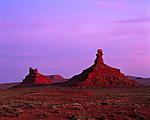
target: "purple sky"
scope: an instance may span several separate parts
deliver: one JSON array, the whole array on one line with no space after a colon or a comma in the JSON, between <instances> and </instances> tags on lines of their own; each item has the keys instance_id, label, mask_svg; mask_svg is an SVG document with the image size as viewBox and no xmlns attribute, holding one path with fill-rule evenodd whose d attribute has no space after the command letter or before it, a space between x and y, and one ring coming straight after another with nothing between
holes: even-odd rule
<instances>
[{"instance_id":1,"label":"purple sky","mask_svg":"<svg viewBox=\"0 0 150 120\"><path fill-rule=\"evenodd\" d=\"M38 68L40 73L47 75L50 74L59 74L66 78L69 78L76 74L80 73L84 69L93 64L96 52L98 48L102 48L104 53L104 62L109 65L120 69L126 75L133 75L145 77L150 77L150 10L149 8L150 0L11 0L0 0L0 83L3 83L21 81L28 73L28 69L30 66Z\"/></svg>"}]
</instances>

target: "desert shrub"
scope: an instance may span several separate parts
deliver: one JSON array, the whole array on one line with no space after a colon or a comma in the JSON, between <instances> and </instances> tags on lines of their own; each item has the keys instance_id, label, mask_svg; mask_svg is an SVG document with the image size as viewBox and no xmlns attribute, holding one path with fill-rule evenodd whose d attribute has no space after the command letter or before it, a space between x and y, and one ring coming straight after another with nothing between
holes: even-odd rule
<instances>
[{"instance_id":1,"label":"desert shrub","mask_svg":"<svg viewBox=\"0 0 150 120\"><path fill-rule=\"evenodd\" d=\"M95 118L86 118L86 120L98 120Z\"/></svg>"},{"instance_id":2,"label":"desert shrub","mask_svg":"<svg viewBox=\"0 0 150 120\"><path fill-rule=\"evenodd\" d=\"M21 114L25 112L21 109L19 108L14 108L7 105L2 105L0 108L0 117L19 117L20 113Z\"/></svg>"},{"instance_id":3,"label":"desert shrub","mask_svg":"<svg viewBox=\"0 0 150 120\"><path fill-rule=\"evenodd\" d=\"M120 104L116 103L111 103L111 105L112 105L116 106Z\"/></svg>"},{"instance_id":4,"label":"desert shrub","mask_svg":"<svg viewBox=\"0 0 150 120\"><path fill-rule=\"evenodd\" d=\"M36 102L33 104L37 107L43 107L43 103L41 102Z\"/></svg>"},{"instance_id":5,"label":"desert shrub","mask_svg":"<svg viewBox=\"0 0 150 120\"><path fill-rule=\"evenodd\" d=\"M48 117L49 115L49 114L45 112L42 114L44 117Z\"/></svg>"},{"instance_id":6,"label":"desert shrub","mask_svg":"<svg viewBox=\"0 0 150 120\"><path fill-rule=\"evenodd\" d=\"M52 112L56 113L60 113L61 112L57 109L56 109Z\"/></svg>"},{"instance_id":7,"label":"desert shrub","mask_svg":"<svg viewBox=\"0 0 150 120\"><path fill-rule=\"evenodd\" d=\"M35 109L36 108L36 104L35 104L31 102L27 102L29 101L25 102L25 101L21 102L15 101L17 102L13 102L10 106L14 108L18 108L31 109Z\"/></svg>"},{"instance_id":8,"label":"desert shrub","mask_svg":"<svg viewBox=\"0 0 150 120\"><path fill-rule=\"evenodd\" d=\"M81 104L77 103L73 103L72 106L81 106Z\"/></svg>"},{"instance_id":9,"label":"desert shrub","mask_svg":"<svg viewBox=\"0 0 150 120\"><path fill-rule=\"evenodd\" d=\"M58 106L54 106L57 104L52 104L50 105L49 106L49 107L52 111L54 113L60 113L60 112L57 107Z\"/></svg>"},{"instance_id":10,"label":"desert shrub","mask_svg":"<svg viewBox=\"0 0 150 120\"><path fill-rule=\"evenodd\" d=\"M126 114L128 112L124 111L120 111L115 114Z\"/></svg>"},{"instance_id":11,"label":"desert shrub","mask_svg":"<svg viewBox=\"0 0 150 120\"><path fill-rule=\"evenodd\" d=\"M130 115L131 118L135 118L135 119L139 117L139 115L135 113L135 114Z\"/></svg>"},{"instance_id":12,"label":"desert shrub","mask_svg":"<svg viewBox=\"0 0 150 120\"><path fill-rule=\"evenodd\" d=\"M137 104L135 104L133 105L137 108L141 108L141 106Z\"/></svg>"},{"instance_id":13,"label":"desert shrub","mask_svg":"<svg viewBox=\"0 0 150 120\"><path fill-rule=\"evenodd\" d=\"M75 103L71 105L71 109L76 110L81 110L82 108L81 104L77 103Z\"/></svg>"},{"instance_id":14,"label":"desert shrub","mask_svg":"<svg viewBox=\"0 0 150 120\"><path fill-rule=\"evenodd\" d=\"M143 116L138 113L134 113L134 114L129 115L129 117L139 120L147 120L143 117L145 116Z\"/></svg>"},{"instance_id":15,"label":"desert shrub","mask_svg":"<svg viewBox=\"0 0 150 120\"><path fill-rule=\"evenodd\" d=\"M109 105L111 103L105 102L101 102L101 105Z\"/></svg>"},{"instance_id":16,"label":"desert shrub","mask_svg":"<svg viewBox=\"0 0 150 120\"><path fill-rule=\"evenodd\" d=\"M44 119L44 118L49 116L49 114L45 112L43 113L39 115L38 114L39 119Z\"/></svg>"},{"instance_id":17,"label":"desert shrub","mask_svg":"<svg viewBox=\"0 0 150 120\"><path fill-rule=\"evenodd\" d=\"M145 120L147 119L142 116L140 116L139 115L138 120Z\"/></svg>"},{"instance_id":18,"label":"desert shrub","mask_svg":"<svg viewBox=\"0 0 150 120\"><path fill-rule=\"evenodd\" d=\"M59 104L50 104L48 105L50 109L51 108L54 106L57 107L62 106Z\"/></svg>"},{"instance_id":19,"label":"desert shrub","mask_svg":"<svg viewBox=\"0 0 150 120\"><path fill-rule=\"evenodd\" d=\"M81 114L74 114L71 116L71 120L86 120L86 119L85 115L84 115L80 113Z\"/></svg>"},{"instance_id":20,"label":"desert shrub","mask_svg":"<svg viewBox=\"0 0 150 120\"><path fill-rule=\"evenodd\" d=\"M52 104L48 106L49 108L53 110L57 108L55 105Z\"/></svg>"},{"instance_id":21,"label":"desert shrub","mask_svg":"<svg viewBox=\"0 0 150 120\"><path fill-rule=\"evenodd\" d=\"M123 120L131 120L127 115Z\"/></svg>"},{"instance_id":22,"label":"desert shrub","mask_svg":"<svg viewBox=\"0 0 150 120\"><path fill-rule=\"evenodd\" d=\"M23 105L24 108L27 109L35 109L36 107L36 105L30 102L24 102Z\"/></svg>"},{"instance_id":23,"label":"desert shrub","mask_svg":"<svg viewBox=\"0 0 150 120\"><path fill-rule=\"evenodd\" d=\"M102 114L99 118L98 116L98 120L105 120L107 118L104 116Z\"/></svg>"},{"instance_id":24,"label":"desert shrub","mask_svg":"<svg viewBox=\"0 0 150 120\"><path fill-rule=\"evenodd\" d=\"M18 107L22 106L22 102L14 101L12 102L11 102L10 106L14 108L20 108Z\"/></svg>"},{"instance_id":25,"label":"desert shrub","mask_svg":"<svg viewBox=\"0 0 150 120\"><path fill-rule=\"evenodd\" d=\"M79 106L73 106L72 109L75 110L81 110L81 107Z\"/></svg>"}]
</instances>

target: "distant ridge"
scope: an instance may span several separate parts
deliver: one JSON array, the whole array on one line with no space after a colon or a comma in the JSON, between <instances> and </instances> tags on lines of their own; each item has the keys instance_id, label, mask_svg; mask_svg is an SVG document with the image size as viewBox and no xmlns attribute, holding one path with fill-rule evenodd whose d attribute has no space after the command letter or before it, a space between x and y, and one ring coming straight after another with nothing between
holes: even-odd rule
<instances>
[{"instance_id":1,"label":"distant ridge","mask_svg":"<svg viewBox=\"0 0 150 120\"><path fill-rule=\"evenodd\" d=\"M146 78L134 76L126 76L128 79L133 80L142 85L145 85L150 86L150 78Z\"/></svg>"},{"instance_id":2,"label":"distant ridge","mask_svg":"<svg viewBox=\"0 0 150 120\"><path fill-rule=\"evenodd\" d=\"M6 83L0 84L0 89L5 89L13 87L21 83L19 82L15 82L13 83Z\"/></svg>"}]
</instances>

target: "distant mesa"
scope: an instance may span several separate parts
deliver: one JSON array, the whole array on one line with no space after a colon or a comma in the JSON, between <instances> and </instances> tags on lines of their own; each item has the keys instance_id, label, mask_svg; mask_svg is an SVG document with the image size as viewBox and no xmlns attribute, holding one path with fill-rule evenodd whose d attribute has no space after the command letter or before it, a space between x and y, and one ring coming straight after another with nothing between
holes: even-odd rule
<instances>
[{"instance_id":1,"label":"distant mesa","mask_svg":"<svg viewBox=\"0 0 150 120\"><path fill-rule=\"evenodd\" d=\"M35 69L34 70L31 66L29 69L29 73L25 78L22 83L21 83L17 86L23 86L37 84L51 84L52 82L48 77L39 73L38 72L37 68Z\"/></svg>"},{"instance_id":2,"label":"distant mesa","mask_svg":"<svg viewBox=\"0 0 150 120\"><path fill-rule=\"evenodd\" d=\"M150 78L146 78L133 76L126 76L128 79L133 80L142 85L150 86Z\"/></svg>"},{"instance_id":3,"label":"distant mesa","mask_svg":"<svg viewBox=\"0 0 150 120\"><path fill-rule=\"evenodd\" d=\"M129 80L125 75L120 72L120 69L117 69L109 66L105 64L104 63L102 56L103 54L102 49L98 49L96 56L96 58L93 65L90 67L84 70L83 71L81 74L77 75L74 76L65 83L65 85L74 86L86 87L89 86L137 86L140 85L133 80Z\"/></svg>"}]
</instances>

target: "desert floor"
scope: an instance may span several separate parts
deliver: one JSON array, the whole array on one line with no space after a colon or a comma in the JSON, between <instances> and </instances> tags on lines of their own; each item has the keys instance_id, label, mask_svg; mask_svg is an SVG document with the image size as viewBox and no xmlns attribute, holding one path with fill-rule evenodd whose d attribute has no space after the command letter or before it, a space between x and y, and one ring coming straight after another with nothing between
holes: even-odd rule
<instances>
[{"instance_id":1,"label":"desert floor","mask_svg":"<svg viewBox=\"0 0 150 120\"><path fill-rule=\"evenodd\" d=\"M40 87L18 88L0 90L0 120L34 120L38 119L51 120L150 120L150 87L128 88L71 88L67 87L45 86Z\"/></svg>"}]
</instances>

